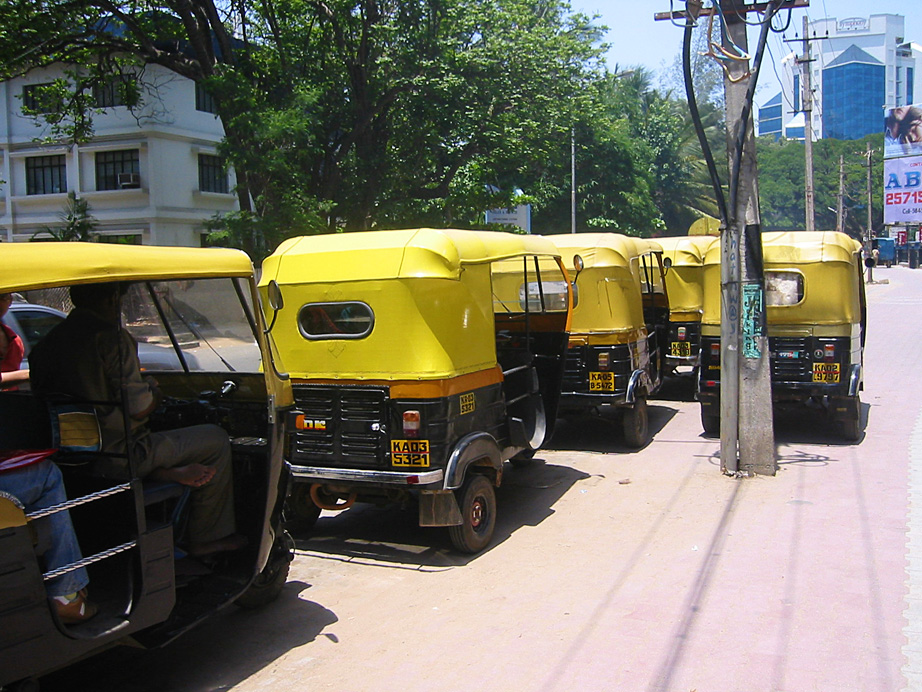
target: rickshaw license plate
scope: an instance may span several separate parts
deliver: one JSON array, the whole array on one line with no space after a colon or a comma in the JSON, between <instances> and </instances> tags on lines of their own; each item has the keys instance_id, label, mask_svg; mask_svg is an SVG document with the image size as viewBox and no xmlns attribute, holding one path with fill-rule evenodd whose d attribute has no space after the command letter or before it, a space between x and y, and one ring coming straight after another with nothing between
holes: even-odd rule
<instances>
[{"instance_id":1,"label":"rickshaw license plate","mask_svg":"<svg viewBox=\"0 0 922 692\"><path fill-rule=\"evenodd\" d=\"M602 391L615 392L615 373L611 372L589 372L589 391Z\"/></svg>"},{"instance_id":2,"label":"rickshaw license plate","mask_svg":"<svg viewBox=\"0 0 922 692\"><path fill-rule=\"evenodd\" d=\"M430 466L429 445L429 440L390 440L391 456L391 461L392 465L396 466L417 468Z\"/></svg>"},{"instance_id":3,"label":"rickshaw license plate","mask_svg":"<svg viewBox=\"0 0 922 692\"><path fill-rule=\"evenodd\" d=\"M676 357L689 357L691 354L691 343L686 341L674 341L670 343L670 355Z\"/></svg>"},{"instance_id":4,"label":"rickshaw license plate","mask_svg":"<svg viewBox=\"0 0 922 692\"><path fill-rule=\"evenodd\" d=\"M832 383L838 383L840 380L840 363L813 363L813 382Z\"/></svg>"}]
</instances>

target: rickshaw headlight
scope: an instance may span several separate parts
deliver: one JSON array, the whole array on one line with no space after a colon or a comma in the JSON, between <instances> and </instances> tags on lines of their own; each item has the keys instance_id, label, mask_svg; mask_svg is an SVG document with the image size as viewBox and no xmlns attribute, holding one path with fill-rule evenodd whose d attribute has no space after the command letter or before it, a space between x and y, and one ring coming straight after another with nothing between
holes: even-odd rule
<instances>
[{"instance_id":1,"label":"rickshaw headlight","mask_svg":"<svg viewBox=\"0 0 922 692\"><path fill-rule=\"evenodd\" d=\"M419 438L421 417L419 410L408 410L403 413L403 432L406 439Z\"/></svg>"},{"instance_id":2,"label":"rickshaw headlight","mask_svg":"<svg viewBox=\"0 0 922 692\"><path fill-rule=\"evenodd\" d=\"M598 366L600 370L606 370L609 368L610 358L610 354L607 352L600 352L598 355Z\"/></svg>"}]
</instances>

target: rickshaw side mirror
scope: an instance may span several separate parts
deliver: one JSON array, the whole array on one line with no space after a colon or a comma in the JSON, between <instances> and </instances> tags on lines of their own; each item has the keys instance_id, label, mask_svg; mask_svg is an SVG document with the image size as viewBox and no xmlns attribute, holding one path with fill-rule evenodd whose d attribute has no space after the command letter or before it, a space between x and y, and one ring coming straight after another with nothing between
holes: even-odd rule
<instances>
[{"instance_id":1,"label":"rickshaw side mirror","mask_svg":"<svg viewBox=\"0 0 922 692\"><path fill-rule=\"evenodd\" d=\"M270 307L275 311L281 310L284 306L284 301L280 287L276 280L272 279L267 286L267 290Z\"/></svg>"},{"instance_id":2,"label":"rickshaw side mirror","mask_svg":"<svg viewBox=\"0 0 922 692\"><path fill-rule=\"evenodd\" d=\"M664 271L667 271L672 267L673 263L671 258L670 257L666 257L662 259Z\"/></svg>"},{"instance_id":3,"label":"rickshaw side mirror","mask_svg":"<svg viewBox=\"0 0 922 692\"><path fill-rule=\"evenodd\" d=\"M577 280L580 273L584 267L584 260L579 254L575 254L573 258L573 264L575 271L571 284L573 296L573 307L575 308L578 304L578 293Z\"/></svg>"},{"instance_id":4,"label":"rickshaw side mirror","mask_svg":"<svg viewBox=\"0 0 922 692\"><path fill-rule=\"evenodd\" d=\"M267 293L269 304L273 311L272 319L265 331L266 334L270 333L273 328L277 318L278 313L284 306L284 301L280 287L276 280L272 279L267 286Z\"/></svg>"},{"instance_id":5,"label":"rickshaw side mirror","mask_svg":"<svg viewBox=\"0 0 922 692\"><path fill-rule=\"evenodd\" d=\"M876 264L874 258L872 257L867 257L864 261L865 267L869 268L873 268Z\"/></svg>"}]
</instances>

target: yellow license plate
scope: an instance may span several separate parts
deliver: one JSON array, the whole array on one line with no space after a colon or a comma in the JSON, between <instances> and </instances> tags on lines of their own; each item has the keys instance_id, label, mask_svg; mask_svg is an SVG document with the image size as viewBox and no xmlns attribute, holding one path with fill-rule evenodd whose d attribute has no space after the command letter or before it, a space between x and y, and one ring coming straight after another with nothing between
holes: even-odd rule
<instances>
[{"instance_id":1,"label":"yellow license plate","mask_svg":"<svg viewBox=\"0 0 922 692\"><path fill-rule=\"evenodd\" d=\"M691 346L690 342L684 341L674 341L670 343L670 355L676 357L690 357L691 353Z\"/></svg>"},{"instance_id":2,"label":"yellow license plate","mask_svg":"<svg viewBox=\"0 0 922 692\"><path fill-rule=\"evenodd\" d=\"M840 363L814 363L812 381L824 383L838 383L840 380Z\"/></svg>"},{"instance_id":3,"label":"yellow license plate","mask_svg":"<svg viewBox=\"0 0 922 692\"><path fill-rule=\"evenodd\" d=\"M612 372L589 372L589 391L600 391L615 392L615 374Z\"/></svg>"},{"instance_id":4,"label":"yellow license plate","mask_svg":"<svg viewBox=\"0 0 922 692\"><path fill-rule=\"evenodd\" d=\"M390 440L391 456L391 462L393 466L408 467L417 468L430 466L429 445L429 440Z\"/></svg>"}]
</instances>

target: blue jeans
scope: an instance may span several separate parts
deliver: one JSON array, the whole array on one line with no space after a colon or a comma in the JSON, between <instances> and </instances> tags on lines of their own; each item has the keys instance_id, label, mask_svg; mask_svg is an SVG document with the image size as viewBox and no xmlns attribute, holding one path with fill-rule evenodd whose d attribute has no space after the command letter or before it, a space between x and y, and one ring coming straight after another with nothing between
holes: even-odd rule
<instances>
[{"instance_id":1,"label":"blue jeans","mask_svg":"<svg viewBox=\"0 0 922 692\"><path fill-rule=\"evenodd\" d=\"M16 497L25 506L26 513L46 508L65 502L67 498L60 469L52 462L46 459L36 464L6 472L0 473L0 489ZM62 511L38 520L50 528L51 545L44 554L46 569L50 571L81 560L82 556L68 511ZM46 591L50 597L67 595L80 590L88 584L89 579L85 568L81 568L49 581L46 585Z\"/></svg>"}]
</instances>

